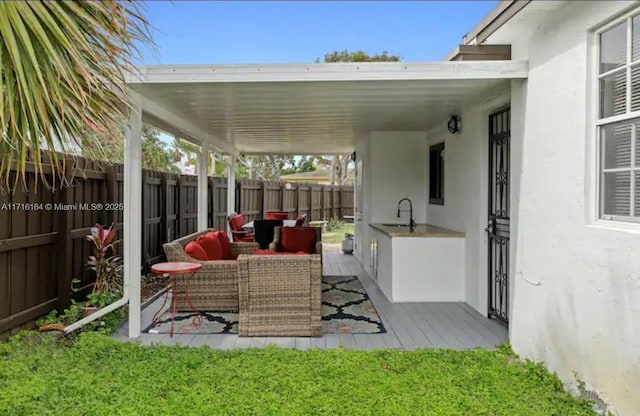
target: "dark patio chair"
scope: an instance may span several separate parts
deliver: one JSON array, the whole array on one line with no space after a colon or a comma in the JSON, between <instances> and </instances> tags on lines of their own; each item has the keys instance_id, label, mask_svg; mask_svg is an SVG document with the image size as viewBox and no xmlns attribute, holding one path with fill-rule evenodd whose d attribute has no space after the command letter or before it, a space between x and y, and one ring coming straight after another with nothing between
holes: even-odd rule
<instances>
[{"instance_id":1,"label":"dark patio chair","mask_svg":"<svg viewBox=\"0 0 640 416\"><path fill-rule=\"evenodd\" d=\"M254 220L254 240L259 244L261 249L265 250L268 249L269 245L274 239L274 228L277 226L283 226L283 219L262 219L260 220Z\"/></svg>"}]
</instances>

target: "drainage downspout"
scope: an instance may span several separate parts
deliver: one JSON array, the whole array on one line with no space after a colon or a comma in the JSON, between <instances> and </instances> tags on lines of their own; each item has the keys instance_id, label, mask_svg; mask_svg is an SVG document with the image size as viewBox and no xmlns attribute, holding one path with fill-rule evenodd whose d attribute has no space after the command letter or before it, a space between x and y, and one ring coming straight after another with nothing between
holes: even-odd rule
<instances>
[{"instance_id":1,"label":"drainage downspout","mask_svg":"<svg viewBox=\"0 0 640 416\"><path fill-rule=\"evenodd\" d=\"M127 304L129 300L130 296L129 289L129 279L126 272L123 283L123 294L122 298L107 306L97 311L66 327L64 330L65 335L75 331L81 328L85 325L96 320L121 307Z\"/></svg>"}]
</instances>

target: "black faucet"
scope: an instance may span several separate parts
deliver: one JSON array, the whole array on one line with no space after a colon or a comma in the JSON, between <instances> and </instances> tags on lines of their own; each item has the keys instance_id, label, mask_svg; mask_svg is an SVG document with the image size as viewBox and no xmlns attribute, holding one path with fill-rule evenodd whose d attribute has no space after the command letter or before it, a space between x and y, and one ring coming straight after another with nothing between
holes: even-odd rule
<instances>
[{"instance_id":1,"label":"black faucet","mask_svg":"<svg viewBox=\"0 0 640 416\"><path fill-rule=\"evenodd\" d=\"M413 211L412 202L408 197L407 199L406 197L401 199L398 203L398 208L397 217L400 218L400 214L401 212L400 208L401 204L405 200L409 202L410 208L410 219L409 223L410 231L413 231L416 224L413 218Z\"/></svg>"}]
</instances>

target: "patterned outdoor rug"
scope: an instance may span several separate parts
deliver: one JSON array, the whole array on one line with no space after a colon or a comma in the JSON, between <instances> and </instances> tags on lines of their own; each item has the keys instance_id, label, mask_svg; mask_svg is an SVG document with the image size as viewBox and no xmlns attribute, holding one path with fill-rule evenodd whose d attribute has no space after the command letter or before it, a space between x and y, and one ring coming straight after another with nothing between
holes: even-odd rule
<instances>
[{"instance_id":1,"label":"patterned outdoor rug","mask_svg":"<svg viewBox=\"0 0 640 416\"><path fill-rule=\"evenodd\" d=\"M376 310L362 285L356 276L324 276L322 284L322 325L324 334L371 334L386 333L385 329ZM203 312L201 325L194 325L195 314L186 312L180 312L175 315L174 334L238 334L238 312ZM170 312L168 311L159 316L157 327L150 326L143 332L154 333L169 333L171 326Z\"/></svg>"},{"instance_id":2,"label":"patterned outdoor rug","mask_svg":"<svg viewBox=\"0 0 640 416\"><path fill-rule=\"evenodd\" d=\"M374 306L362 285L356 276L324 276L322 284L322 314L323 334L337 334L341 333L352 334L368 334L385 333L386 331Z\"/></svg>"}]
</instances>

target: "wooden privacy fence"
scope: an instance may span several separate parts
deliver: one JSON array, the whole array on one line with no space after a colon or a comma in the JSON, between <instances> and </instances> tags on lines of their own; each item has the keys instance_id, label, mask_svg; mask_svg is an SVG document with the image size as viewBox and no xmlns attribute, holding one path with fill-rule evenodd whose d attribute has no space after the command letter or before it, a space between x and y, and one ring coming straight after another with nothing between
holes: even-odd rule
<instances>
[{"instance_id":1,"label":"wooden privacy fence","mask_svg":"<svg viewBox=\"0 0 640 416\"><path fill-rule=\"evenodd\" d=\"M67 307L71 299L84 297L91 289L95 276L85 267L88 256L92 254L92 246L85 238L96 223L107 224L115 223L121 238L123 225L123 165L105 166L87 159L79 158L68 166L66 174L71 185L56 189L48 189L36 179L32 172L27 175L28 193L21 187L10 193L0 192L0 334L7 335L53 309ZM141 269L144 273L150 265L163 259L162 243L197 231L197 177L192 175L178 175L144 170L142 177L142 262ZM247 221L264 217L267 211L288 211L291 218L305 213L311 221L353 215L353 187L306 184L290 184L253 180L237 180L235 185L236 199L236 211L244 214ZM226 178L209 177L208 220L209 228L226 229L228 187ZM78 278L78 291L71 293L71 281ZM126 255L119 245L118 255Z\"/></svg>"},{"instance_id":2,"label":"wooden privacy fence","mask_svg":"<svg viewBox=\"0 0 640 416\"><path fill-rule=\"evenodd\" d=\"M245 217L245 221L250 221L259 218L265 218L268 211L286 211L292 219L298 216L306 214L309 221L320 220L327 220L331 218L343 218L347 216L353 216L354 206L353 186L336 186L301 183L297 184L243 179L236 182L236 212L241 212Z\"/></svg>"}]
</instances>

